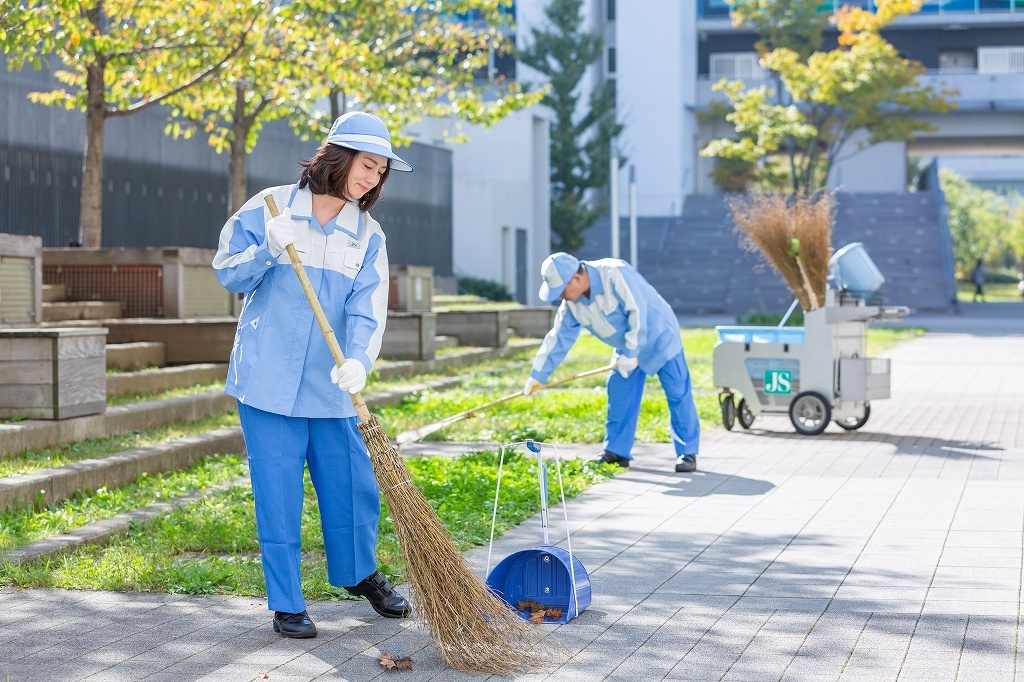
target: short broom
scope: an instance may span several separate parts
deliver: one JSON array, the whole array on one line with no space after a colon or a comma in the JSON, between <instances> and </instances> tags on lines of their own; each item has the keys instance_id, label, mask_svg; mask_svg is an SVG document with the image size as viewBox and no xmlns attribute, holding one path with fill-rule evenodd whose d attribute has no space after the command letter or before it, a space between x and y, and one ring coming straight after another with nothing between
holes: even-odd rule
<instances>
[{"instance_id":1,"label":"short broom","mask_svg":"<svg viewBox=\"0 0 1024 682\"><path fill-rule=\"evenodd\" d=\"M407 467L374 415L370 413L359 393L352 393L352 400L361 423L358 427L363 436L379 486L387 501L413 588L410 596L417 614L427 624L432 640L449 667L466 672L505 676L546 666L564 652L561 645L541 637L536 629L522 621L517 612L492 592L466 565L447 530L421 492L413 483ZM337 366L345 359L334 333L313 290L297 252L291 244L286 250ZM269 194L265 199L271 216L279 215L276 203Z\"/></svg>"}]
</instances>

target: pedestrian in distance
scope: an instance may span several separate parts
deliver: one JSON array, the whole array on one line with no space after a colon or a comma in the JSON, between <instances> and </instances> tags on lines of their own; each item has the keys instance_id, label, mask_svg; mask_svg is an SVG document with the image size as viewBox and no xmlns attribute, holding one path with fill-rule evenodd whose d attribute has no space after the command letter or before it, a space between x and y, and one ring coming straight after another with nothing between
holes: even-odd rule
<instances>
[{"instance_id":1,"label":"pedestrian in distance","mask_svg":"<svg viewBox=\"0 0 1024 682\"><path fill-rule=\"evenodd\" d=\"M980 299L984 303L984 297L983 286L986 280L987 272L983 264L983 260L979 258L971 272L971 281L975 286L973 301L976 302Z\"/></svg>"},{"instance_id":2,"label":"pedestrian in distance","mask_svg":"<svg viewBox=\"0 0 1024 682\"><path fill-rule=\"evenodd\" d=\"M301 585L301 525L304 469L307 465L318 499L329 582L367 599L380 616L397 618L410 616L411 607L377 568L375 555L380 508L379 491L350 394L361 391L379 352L386 321L389 275L385 233L367 211L377 202L391 171L413 171L412 167L393 152L387 127L378 117L362 112L351 112L339 117L313 157L301 162L298 183L269 188L249 199L223 226L213 267L225 289L245 294L229 364L226 392L237 399L250 470L259 542L269 609L274 612L273 629L288 638L316 637L316 627L308 615ZM290 244L295 248L347 360L336 366L286 251ZM264 198L270 196L283 211L272 218Z\"/></svg>"},{"instance_id":3,"label":"pedestrian in distance","mask_svg":"<svg viewBox=\"0 0 1024 682\"><path fill-rule=\"evenodd\" d=\"M607 378L608 403L603 451L595 461L629 467L646 377L657 373L667 397L676 473L696 471L700 428L677 318L670 306L637 270L622 260L608 259L581 261L571 254L559 252L549 256L542 264L539 298L551 303L561 300L553 324L537 353L523 393L529 395L544 383L562 361L584 328L613 348L612 360L617 367Z\"/></svg>"}]
</instances>

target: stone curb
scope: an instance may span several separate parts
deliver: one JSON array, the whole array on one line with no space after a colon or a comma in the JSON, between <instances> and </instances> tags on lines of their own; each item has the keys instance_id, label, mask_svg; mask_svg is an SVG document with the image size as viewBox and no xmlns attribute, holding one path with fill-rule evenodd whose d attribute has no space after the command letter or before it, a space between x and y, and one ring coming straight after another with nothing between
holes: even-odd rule
<instances>
[{"instance_id":1,"label":"stone curb","mask_svg":"<svg viewBox=\"0 0 1024 682\"><path fill-rule=\"evenodd\" d=\"M202 456L226 452L244 453L244 442L240 427L227 427L151 447L130 450L103 457L71 463L64 466L35 471L25 475L0 479L0 510L15 506L30 506L37 502L43 506L69 498L77 490L92 490L102 486L120 486L135 480L143 473L154 473L187 467ZM441 390L459 384L460 378L453 377L409 385L400 389L367 396L366 403L370 408L400 404L407 395L424 390Z\"/></svg>"},{"instance_id":2,"label":"stone curb","mask_svg":"<svg viewBox=\"0 0 1024 682\"><path fill-rule=\"evenodd\" d=\"M32 561L46 557L53 557L85 545L104 545L113 535L126 532L132 523L142 523L175 510L190 507L204 499L212 492L224 490L237 485L246 485L249 481L249 477L237 477L228 481L204 489L198 490L173 498L166 502L155 503L80 527L70 532L46 538L0 553L0 564Z\"/></svg>"},{"instance_id":3,"label":"stone curb","mask_svg":"<svg viewBox=\"0 0 1024 682\"><path fill-rule=\"evenodd\" d=\"M205 384L225 380L227 373L227 363L201 363L189 365L159 368L152 370L108 374L106 378L106 393L107 397L141 393L151 393L198 384Z\"/></svg>"},{"instance_id":4,"label":"stone curb","mask_svg":"<svg viewBox=\"0 0 1024 682\"><path fill-rule=\"evenodd\" d=\"M120 452L104 457L78 461L63 466L35 471L28 474L0 479L0 510L18 506L46 506L69 498L78 490L93 490L104 486L117 487L135 480L144 473L154 473L185 468L204 456L222 453L245 453L245 448L240 427L226 427L202 434L186 437L172 442Z\"/></svg>"},{"instance_id":5,"label":"stone curb","mask_svg":"<svg viewBox=\"0 0 1024 682\"><path fill-rule=\"evenodd\" d=\"M442 355L429 360L405 361L397 361L382 363L374 369L382 379L393 379L400 376L426 373L445 368L461 367L478 362L496 359L524 350L538 347L542 341L538 339L521 339L508 342L505 346L498 348L479 347Z\"/></svg>"},{"instance_id":6,"label":"stone curb","mask_svg":"<svg viewBox=\"0 0 1024 682\"><path fill-rule=\"evenodd\" d=\"M102 438L112 434L159 428L169 423L195 421L202 418L236 409L236 400L220 391L209 391L196 395L130 404L109 408L105 414L93 415L63 420L30 420L0 425L0 460L27 450L38 450L58 444L93 438Z\"/></svg>"}]
</instances>

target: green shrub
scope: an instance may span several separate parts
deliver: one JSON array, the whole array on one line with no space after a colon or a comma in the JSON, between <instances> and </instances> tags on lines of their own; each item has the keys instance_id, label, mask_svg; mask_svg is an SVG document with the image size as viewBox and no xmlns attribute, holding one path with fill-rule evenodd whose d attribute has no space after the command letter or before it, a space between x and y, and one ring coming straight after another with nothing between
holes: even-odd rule
<instances>
[{"instance_id":1,"label":"green shrub","mask_svg":"<svg viewBox=\"0 0 1024 682\"><path fill-rule=\"evenodd\" d=\"M513 300L512 295L505 286L497 282L480 278L470 277L459 277L458 281L459 293L468 294L482 297L492 301L509 301Z\"/></svg>"}]
</instances>

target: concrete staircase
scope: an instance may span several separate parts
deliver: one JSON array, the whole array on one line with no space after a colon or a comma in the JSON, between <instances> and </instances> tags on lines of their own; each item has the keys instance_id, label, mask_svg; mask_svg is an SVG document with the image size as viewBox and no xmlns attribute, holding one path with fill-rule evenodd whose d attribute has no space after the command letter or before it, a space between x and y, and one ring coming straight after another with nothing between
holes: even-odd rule
<instances>
[{"instance_id":1,"label":"concrete staircase","mask_svg":"<svg viewBox=\"0 0 1024 682\"><path fill-rule=\"evenodd\" d=\"M122 314L122 304L117 301L67 301L64 285L43 284L42 309L44 322L56 322L72 320L97 320L113 318L120 318Z\"/></svg>"},{"instance_id":2,"label":"concrete staircase","mask_svg":"<svg viewBox=\"0 0 1024 682\"><path fill-rule=\"evenodd\" d=\"M723 196L695 195L688 197L681 217L638 218L638 259L640 272L654 285L679 314L735 314L756 311L783 313L793 300L790 291L776 271L757 253L745 251L732 225ZM837 194L836 223L832 240L834 249L854 241L861 241L887 280L874 302L910 306L916 310L937 311L949 309L953 290L952 264L944 253L948 248L948 234L941 217L942 205L935 194L923 192L900 195L888 194ZM610 256L610 227L606 216L586 232L587 241L579 256L588 260ZM623 218L620 229L620 257L629 260L628 220Z\"/></svg>"}]
</instances>

